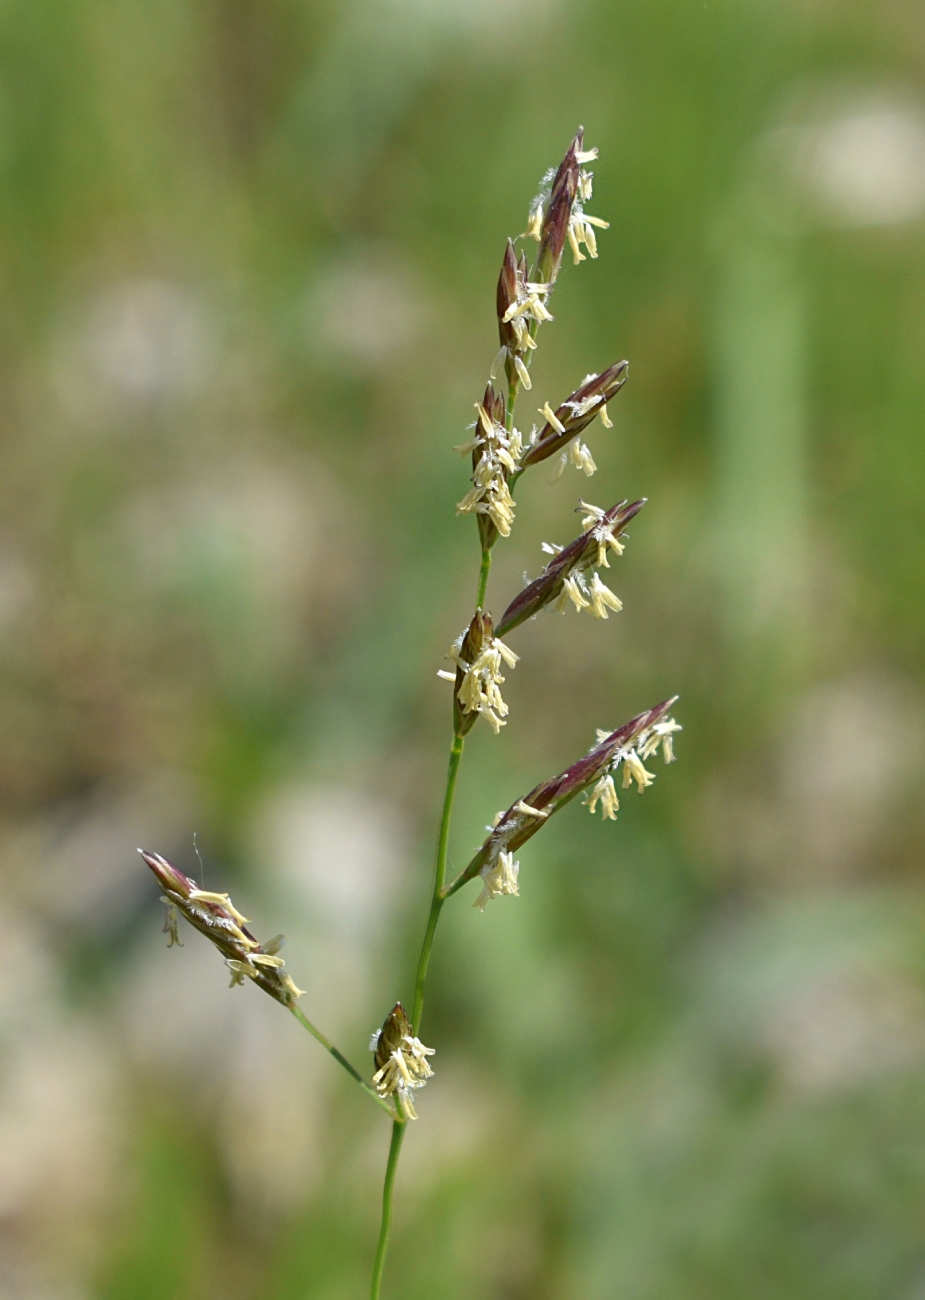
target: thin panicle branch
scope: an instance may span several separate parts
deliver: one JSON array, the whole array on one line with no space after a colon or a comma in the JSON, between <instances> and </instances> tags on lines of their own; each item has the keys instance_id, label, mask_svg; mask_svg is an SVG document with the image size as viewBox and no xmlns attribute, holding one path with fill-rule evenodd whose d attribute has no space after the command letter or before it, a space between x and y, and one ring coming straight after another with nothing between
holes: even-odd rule
<instances>
[{"instance_id":1,"label":"thin panicle branch","mask_svg":"<svg viewBox=\"0 0 925 1300\"><path fill-rule=\"evenodd\" d=\"M169 946L180 945L177 916L182 915L221 952L230 971L232 987L249 980L287 1008L378 1105L392 1115L392 1109L346 1058L304 1014L296 1003L304 994L284 971L284 961L278 954L283 942L282 935L261 945L247 928L247 921L234 906L227 894L200 890L194 881L160 855L139 849L140 854L164 890L163 901L167 906L165 931L169 936Z\"/></svg>"}]
</instances>

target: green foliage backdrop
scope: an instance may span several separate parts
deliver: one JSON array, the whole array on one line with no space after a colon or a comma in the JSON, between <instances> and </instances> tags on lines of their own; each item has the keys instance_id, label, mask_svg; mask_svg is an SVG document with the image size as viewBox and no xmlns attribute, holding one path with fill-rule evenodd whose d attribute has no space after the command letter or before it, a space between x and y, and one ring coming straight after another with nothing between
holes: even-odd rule
<instances>
[{"instance_id":1,"label":"green foliage backdrop","mask_svg":"<svg viewBox=\"0 0 925 1300\"><path fill-rule=\"evenodd\" d=\"M134 846L160 850L204 880L287 940L287 962L313 1016L356 1060L397 996L408 997L441 792L449 700L435 670L471 610L477 549L473 520L453 516L467 473L455 454L495 350L494 286L505 242L580 122L599 151L593 211L610 219L598 262L564 268L530 396L557 403L589 372L628 356L631 379L592 441L598 477L525 480L514 537L498 544L490 604L499 609L541 565L540 542L571 537L576 499L650 498L612 581L626 608L606 625L545 616L519 632L507 729L471 739L451 857L463 866L492 814L643 707L679 691L679 762L605 827L574 805L522 852L521 899L449 909L422 1037L438 1049L401 1170L387 1294L452 1299L915 1300L925 1294L925 962L922 842L925 438L925 16L914 0L534 0L7 0L0 12L0 917L0 1295L11 1300L347 1300L366 1289L388 1125L281 1010L249 988L227 991L220 962L190 931L183 950L163 948L160 905Z\"/></svg>"}]
</instances>

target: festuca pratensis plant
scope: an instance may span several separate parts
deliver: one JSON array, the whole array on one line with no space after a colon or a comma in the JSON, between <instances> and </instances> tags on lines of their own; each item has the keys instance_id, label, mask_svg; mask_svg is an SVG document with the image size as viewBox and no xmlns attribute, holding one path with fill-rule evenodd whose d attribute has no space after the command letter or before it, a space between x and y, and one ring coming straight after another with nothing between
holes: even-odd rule
<instances>
[{"instance_id":1,"label":"festuca pratensis plant","mask_svg":"<svg viewBox=\"0 0 925 1300\"><path fill-rule=\"evenodd\" d=\"M299 1001L308 995L293 983L279 954L282 937L260 944L226 894L203 890L158 854L140 851L162 888L170 946L178 942L179 914L221 951L234 985L255 984L291 1012L388 1116L392 1126L383 1190L381 1225L371 1284L372 1300L379 1298L391 1227L393 1187L407 1124L417 1119L413 1097L433 1076L434 1050L419 1039L429 962L443 906L473 880L481 887L473 903L480 909L499 897L519 895L519 864L515 854L565 805L581 794L590 813L616 820L619 803L616 780L641 792L655 779L645 764L661 747L665 762L673 761L672 738L681 727L668 715L674 698L650 708L615 730L599 730L592 749L562 772L539 783L494 817L487 838L455 880L445 880L455 786L467 734L482 719L496 735L509 719L501 688L520 657L505 639L544 610L564 613L569 607L603 621L622 604L600 575L624 552L624 531L645 503L624 501L605 509L580 500L581 533L565 546L543 543L549 559L539 576L518 592L496 620L485 606L494 546L510 535L515 522L515 489L521 475L554 458L551 482L572 466L589 479L597 469L583 435L596 419L609 430L608 406L626 383L628 363L622 360L597 374L590 374L555 408L546 400L527 434L513 424L518 399L533 390L530 370L542 327L554 320L549 305L567 246L576 264L598 257L595 230L609 224L584 210L592 194L591 164L598 150L586 149L580 128L557 170L549 170L529 210L526 232L507 243L497 287L496 308L500 345L466 439L454 450L471 459L471 485L457 505L457 514L475 516L481 552L473 617L451 644L439 676L452 683L452 740L435 859L429 913L414 982L410 1015L398 1001L370 1040L373 1064L367 1075L350 1062L305 1015Z\"/></svg>"}]
</instances>

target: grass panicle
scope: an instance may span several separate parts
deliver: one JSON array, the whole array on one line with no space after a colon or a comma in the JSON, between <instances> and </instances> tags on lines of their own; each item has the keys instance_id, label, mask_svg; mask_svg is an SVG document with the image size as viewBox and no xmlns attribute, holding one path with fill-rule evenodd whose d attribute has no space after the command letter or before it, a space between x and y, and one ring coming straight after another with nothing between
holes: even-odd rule
<instances>
[{"instance_id":1,"label":"grass panicle","mask_svg":"<svg viewBox=\"0 0 925 1300\"><path fill-rule=\"evenodd\" d=\"M571 463L589 478L597 471L592 454L580 438L594 421L611 430L607 404L624 388L629 370L625 360L587 376L563 403L536 407L544 422L524 434L514 423L519 394L533 388L531 373L542 327L554 321L549 302L568 246L576 264L598 255L595 231L608 223L585 212L594 179L587 166L598 154L585 148L583 128L578 130L559 166L545 175L529 208L526 232L506 242L495 294L500 347L465 440L455 449L471 459L470 485L456 511L476 518L480 553L474 612L445 657L451 666L438 674L452 684L451 743L426 927L416 971L411 1015L397 1001L370 1042L374 1066L368 1077L354 1067L306 1016L298 1002L306 995L292 981L279 954L281 937L261 945L226 894L209 893L156 853L141 853L163 890L170 944L179 943L178 918L182 916L214 945L223 957L234 985L254 984L287 1008L391 1119L393 1127L382 1196L382 1216L371 1287L372 1300L379 1299L391 1230L393 1193L405 1129L417 1117L413 1096L431 1080L434 1050L419 1039L430 958L444 904L473 879L482 882L475 906L520 894L520 864L513 856L563 808L581 794L592 815L599 806L605 820L615 819L620 803L615 779L642 792L655 778L644 765L660 747L667 763L673 760L673 735L681 729L669 714L674 698L645 710L615 730L602 730L588 752L561 772L537 784L494 818L488 835L466 867L447 885L446 872L455 788L467 734L483 719L496 735L510 716L500 688L520 657L503 638L547 609L586 611L601 621L620 610L621 602L599 575L625 548L625 530L646 503L643 499L602 509L579 500L583 531L567 545L543 544L551 558L539 576L510 598L497 621L486 606L494 546L510 536L516 521L515 488L521 473L557 455L554 479ZM533 265L527 249L537 244Z\"/></svg>"}]
</instances>

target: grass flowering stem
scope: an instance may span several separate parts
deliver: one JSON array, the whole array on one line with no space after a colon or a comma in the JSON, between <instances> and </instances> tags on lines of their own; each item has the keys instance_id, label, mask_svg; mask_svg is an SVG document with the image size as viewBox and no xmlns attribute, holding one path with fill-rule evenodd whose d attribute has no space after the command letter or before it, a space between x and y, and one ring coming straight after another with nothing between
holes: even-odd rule
<instances>
[{"instance_id":1,"label":"grass flowering stem","mask_svg":"<svg viewBox=\"0 0 925 1300\"><path fill-rule=\"evenodd\" d=\"M393 1191L398 1161L407 1123L404 1119L396 1119L393 1123L389 1152L383 1188L381 1225L371 1283L371 1300L379 1300L381 1283L391 1231Z\"/></svg>"},{"instance_id":2,"label":"grass flowering stem","mask_svg":"<svg viewBox=\"0 0 925 1300\"><path fill-rule=\"evenodd\" d=\"M292 1004L289 1008L293 1015L332 1056L379 1106L394 1120L394 1113L391 1107L359 1073L343 1055L311 1021L306 1017L297 1004Z\"/></svg>"},{"instance_id":3,"label":"grass flowering stem","mask_svg":"<svg viewBox=\"0 0 925 1300\"><path fill-rule=\"evenodd\" d=\"M457 506L458 513L477 512L482 544L475 615L447 657L457 664L456 675L443 670L439 675L454 681L454 725L437 846L430 908L417 968L411 1017L398 1003L373 1042L379 1071L374 1077L383 1091L394 1092L396 1109L383 1189L382 1218L371 1289L372 1300L378 1300L391 1227L393 1188L407 1120L415 1118L410 1089L421 1087L431 1073L425 1058L434 1052L418 1040L429 962L443 903L477 873L484 879L478 906L501 894L517 894L517 864L512 852L538 830L548 816L598 779L589 808L601 801L604 815L612 817L618 804L609 765L616 767L615 746L647 734L645 726L657 724L668 704L641 716L605 740L566 771L539 786L493 822L488 840L460 875L445 885L452 808L465 735L481 713L498 733L508 711L498 689L501 661L513 668L519 657L494 634L494 621L485 606L494 542L509 535L514 516L512 490L530 455L543 460L557 448L536 440L535 426L526 449L513 424L519 388L533 388L528 372L540 322L553 319L544 304L557 276L566 239L571 245L577 263L586 259L579 250L582 241L593 259L597 254L593 226L607 223L585 215L579 201L590 198L592 175L580 169L598 153L584 150L581 127L560 165L531 206L529 233L541 243L531 281L526 253L517 256L509 239L495 298L507 388L507 402L494 390L494 367L474 424L475 436L456 450L473 454L472 489ZM567 401L569 425L548 405L540 409L557 439L583 430L594 402L607 414L601 393L578 389L579 416ZM566 556L537 594L535 583L527 586L528 595L506 611L515 624L525 619L524 605L557 594L547 589L560 580L560 568L584 557L585 540L580 539L578 558L565 548L553 548ZM630 764L640 789L653 780L634 751L621 753L618 760ZM598 590L594 589L600 612L578 588L577 608L593 608L595 618L608 617ZM578 465L589 475L595 468L585 447ZM586 378L585 386L612 378L610 371ZM608 591L610 609L620 609L619 601ZM666 732L666 761L670 761L670 732ZM596 545L603 556L606 542L598 538ZM498 432L502 418L506 435Z\"/></svg>"},{"instance_id":4,"label":"grass flowering stem","mask_svg":"<svg viewBox=\"0 0 925 1300\"><path fill-rule=\"evenodd\" d=\"M481 548L475 614L444 657L456 670L440 669L438 677L453 682L452 734L426 927L417 965L411 1017L398 1001L370 1041L375 1071L368 1082L296 1005L303 994L284 967L281 934L261 944L227 894L206 890L159 855L138 850L162 887L168 948L179 944L178 921L181 916L219 950L231 975L231 987L252 983L285 1007L392 1120L392 1129L382 1194L382 1213L371 1286L371 1300L379 1300L393 1217L394 1185L407 1122L417 1119L412 1095L434 1075L427 1059L436 1053L418 1039L430 958L443 905L470 880L481 879L481 892L473 905L481 911L494 898L519 895L519 863L513 855L578 794L592 816L599 804L602 820L615 820L620 804L614 777L620 772L624 792L635 782L639 794L656 778L643 764L660 749L666 764L674 761L673 735L682 728L668 713L677 696L649 708L613 731L597 730L597 742L565 770L545 779L491 820L487 837L463 870L446 884L451 817L465 736L481 719L497 736L511 712L498 689L520 657L502 638L547 607L562 613L568 601L598 621L623 607L596 570L609 567L608 552L622 555L624 530L646 502L624 500L605 510L581 500L582 532L567 545L542 544L551 558L495 619L485 605L495 542L510 535L515 517L514 490L523 471L558 454L552 484L570 463L589 477L597 470L589 450L577 437L596 419L610 430L607 404L625 384L628 362L621 361L590 375L555 410L548 400L536 410L546 423L524 434L513 425L519 391L534 389L529 372L541 323L553 320L547 306L567 243L577 263L598 257L595 230L609 224L583 210L592 193L593 173L583 169L598 153L584 148L583 128L579 128L557 171L548 171L529 209L527 235L539 242L535 263L508 238L494 298L500 345L467 439L454 450L472 459L471 487L456 507L458 514L476 514Z\"/></svg>"},{"instance_id":5,"label":"grass flowering stem","mask_svg":"<svg viewBox=\"0 0 925 1300\"><path fill-rule=\"evenodd\" d=\"M410 1021L413 1035L418 1033L422 1015L426 980L431 952L441 911L448 894L444 887L452 810L458 773L464 746L464 737L456 732L451 746L437 847L430 909L416 974L414 999ZM393 1188L406 1122L403 1118L394 1122L383 1188L382 1219L372 1281L371 1300L378 1300L391 1229ZM482 548L476 603L476 610L484 608L492 557L491 547ZM509 386L506 422L508 429L513 428L513 412L518 386L515 379ZM318 1037L318 1033L305 1021L307 1027Z\"/></svg>"}]
</instances>

